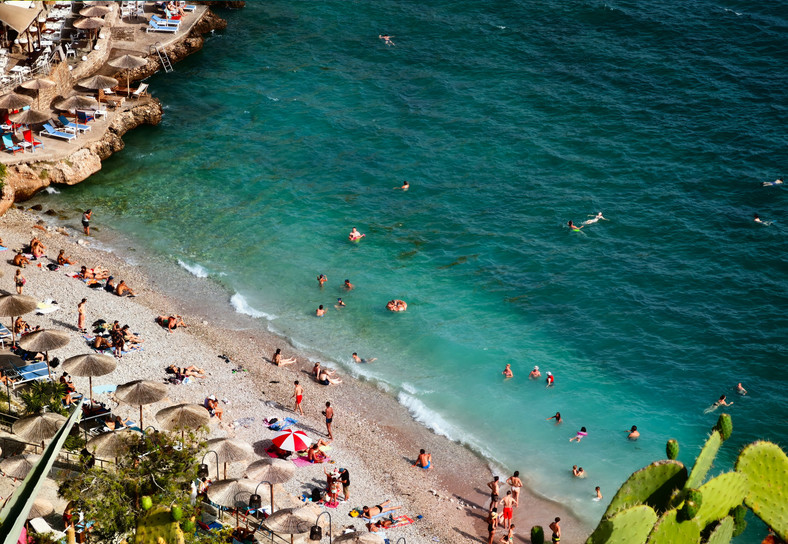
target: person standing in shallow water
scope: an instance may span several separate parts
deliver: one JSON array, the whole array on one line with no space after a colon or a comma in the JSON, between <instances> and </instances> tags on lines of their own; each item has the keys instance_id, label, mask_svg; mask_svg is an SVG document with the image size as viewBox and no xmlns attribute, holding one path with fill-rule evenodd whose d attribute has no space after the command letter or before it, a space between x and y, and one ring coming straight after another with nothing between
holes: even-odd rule
<instances>
[{"instance_id":1,"label":"person standing in shallow water","mask_svg":"<svg viewBox=\"0 0 788 544\"><path fill-rule=\"evenodd\" d=\"M83 228L85 235L90 236L90 220L92 216L92 209L87 209L82 215L82 220L81 220Z\"/></svg>"},{"instance_id":2,"label":"person standing in shallow water","mask_svg":"<svg viewBox=\"0 0 788 544\"><path fill-rule=\"evenodd\" d=\"M515 471L511 477L507 479L507 484L510 485L513 499L515 500L515 506L519 506L519 501L520 491L522 487L522 482L519 477L519 471Z\"/></svg>"}]
</instances>

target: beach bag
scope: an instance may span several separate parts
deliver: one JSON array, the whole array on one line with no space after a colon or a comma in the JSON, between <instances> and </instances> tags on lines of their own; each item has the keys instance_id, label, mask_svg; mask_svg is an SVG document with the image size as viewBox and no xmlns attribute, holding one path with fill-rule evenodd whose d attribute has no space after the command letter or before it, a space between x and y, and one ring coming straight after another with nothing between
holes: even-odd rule
<instances>
[{"instance_id":1,"label":"beach bag","mask_svg":"<svg viewBox=\"0 0 788 544\"><path fill-rule=\"evenodd\" d=\"M324 497L325 493L323 489L317 488L313 488L312 492L312 496L311 498L312 502L320 502Z\"/></svg>"},{"instance_id":2,"label":"beach bag","mask_svg":"<svg viewBox=\"0 0 788 544\"><path fill-rule=\"evenodd\" d=\"M51 271L56 271L59 269L59 265L58 265L54 263L51 263L47 265L47 268Z\"/></svg>"}]
</instances>

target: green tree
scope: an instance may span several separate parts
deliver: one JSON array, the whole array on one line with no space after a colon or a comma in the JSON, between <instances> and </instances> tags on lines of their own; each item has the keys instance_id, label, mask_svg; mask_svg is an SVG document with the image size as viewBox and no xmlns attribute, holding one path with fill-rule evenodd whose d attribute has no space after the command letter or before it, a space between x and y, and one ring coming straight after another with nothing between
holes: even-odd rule
<instances>
[{"instance_id":1,"label":"green tree","mask_svg":"<svg viewBox=\"0 0 788 544\"><path fill-rule=\"evenodd\" d=\"M68 391L66 385L58 382L42 381L37 381L32 383L20 395L26 414L33 414L41 412L46 408L48 411L64 415L68 413L67 408L63 406L62 400Z\"/></svg>"},{"instance_id":2,"label":"green tree","mask_svg":"<svg viewBox=\"0 0 788 544\"><path fill-rule=\"evenodd\" d=\"M95 467L89 469L89 463L85 463L77 473L70 476L60 484L59 495L67 500L78 502L86 518L95 522L92 529L94 537L100 541L114 541L121 537L130 537L138 519L144 512L141 503L142 496L150 496L154 504L167 505L177 503L184 509L184 520L194 515L194 509L189 504L190 484L197 478L198 456L205 446L201 435L190 433L181 445L178 437L155 431L144 434L128 432L129 451L118 458L116 464L107 469Z\"/></svg>"}]
</instances>

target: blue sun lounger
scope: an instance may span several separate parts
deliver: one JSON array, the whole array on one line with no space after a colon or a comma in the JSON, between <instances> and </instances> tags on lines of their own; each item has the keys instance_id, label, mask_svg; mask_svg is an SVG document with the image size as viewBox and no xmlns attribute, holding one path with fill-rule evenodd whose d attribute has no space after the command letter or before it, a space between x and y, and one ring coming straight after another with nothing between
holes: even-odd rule
<instances>
[{"instance_id":1,"label":"blue sun lounger","mask_svg":"<svg viewBox=\"0 0 788 544\"><path fill-rule=\"evenodd\" d=\"M82 132L86 132L93 129L91 126L84 124L80 124L69 121L65 116L61 115L57 117L61 123L67 128L71 128Z\"/></svg>"},{"instance_id":2,"label":"blue sun lounger","mask_svg":"<svg viewBox=\"0 0 788 544\"><path fill-rule=\"evenodd\" d=\"M164 26L159 26L155 21L151 20L147 29L146 28L146 32L157 31L174 33L178 31L178 27Z\"/></svg>"},{"instance_id":3,"label":"blue sun lounger","mask_svg":"<svg viewBox=\"0 0 788 544\"><path fill-rule=\"evenodd\" d=\"M160 26L166 26L179 27L182 19L162 18L154 14L151 20Z\"/></svg>"},{"instance_id":4,"label":"blue sun lounger","mask_svg":"<svg viewBox=\"0 0 788 544\"><path fill-rule=\"evenodd\" d=\"M40 132L40 136L48 136L60 138L70 141L77 139L75 133L69 133L56 130L53 126L48 123L44 123L43 128L45 129Z\"/></svg>"},{"instance_id":5,"label":"blue sun lounger","mask_svg":"<svg viewBox=\"0 0 788 544\"><path fill-rule=\"evenodd\" d=\"M49 370L46 362L38 362L27 365L21 366L15 366L17 376L12 379L13 387L14 389L23 384L34 381L38 381L44 379L49 379Z\"/></svg>"}]
</instances>

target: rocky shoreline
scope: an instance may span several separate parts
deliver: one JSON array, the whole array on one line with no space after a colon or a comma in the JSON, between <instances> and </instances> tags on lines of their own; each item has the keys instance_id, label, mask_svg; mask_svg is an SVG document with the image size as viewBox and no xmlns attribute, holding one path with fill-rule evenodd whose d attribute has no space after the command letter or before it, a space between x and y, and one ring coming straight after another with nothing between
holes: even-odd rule
<instances>
[{"instance_id":1,"label":"rocky shoreline","mask_svg":"<svg viewBox=\"0 0 788 544\"><path fill-rule=\"evenodd\" d=\"M13 164L0 165L0 215L4 214L17 202L25 201L52 184L75 185L101 169L101 162L124 148L123 134L144 124L156 125L161 122L163 111L161 103L152 98L114 116L100 139L86 143L68 155L57 160L35 160ZM226 28L227 22L213 12L209 8L184 36L163 48L173 64L202 49L205 34ZM147 78L163 68L159 56L149 55L147 64L129 72L130 80L135 81ZM228 7L243 7L241 2L218 2L211 3ZM125 72L106 74L125 78Z\"/></svg>"}]
</instances>

